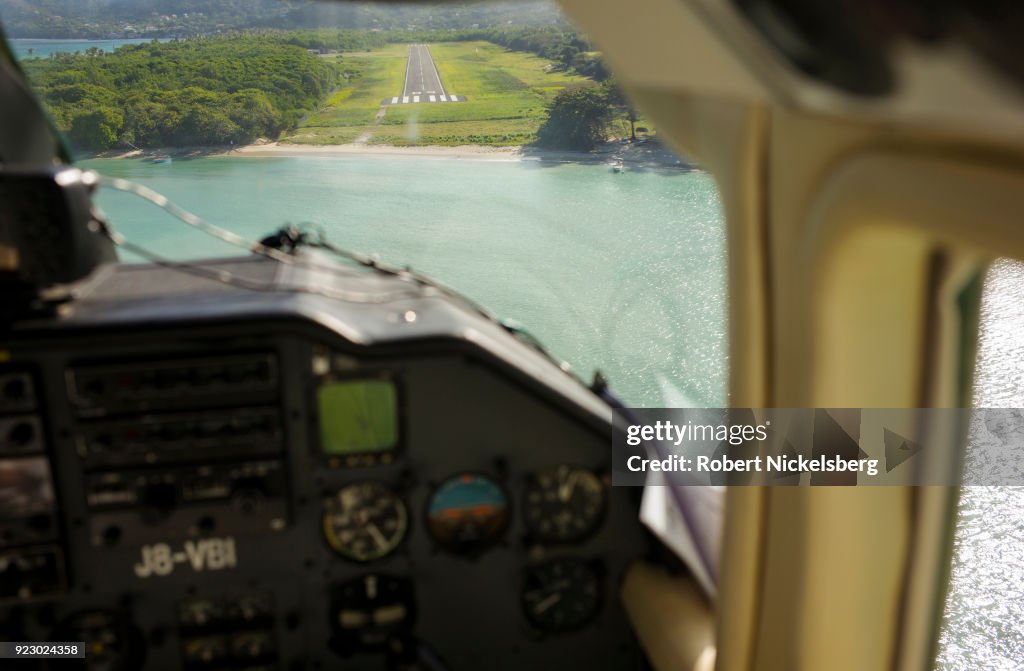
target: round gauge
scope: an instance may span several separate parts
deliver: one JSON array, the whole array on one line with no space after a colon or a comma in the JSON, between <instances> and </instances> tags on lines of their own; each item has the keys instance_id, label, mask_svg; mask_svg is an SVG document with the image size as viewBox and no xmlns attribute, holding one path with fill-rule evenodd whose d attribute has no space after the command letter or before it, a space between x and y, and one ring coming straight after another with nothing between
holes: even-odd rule
<instances>
[{"instance_id":1,"label":"round gauge","mask_svg":"<svg viewBox=\"0 0 1024 671\"><path fill-rule=\"evenodd\" d=\"M564 465L536 471L527 478L524 497L524 516L527 527L537 540L555 543L566 543L579 542L594 533L600 524L605 508L605 486L597 475L588 469Z\"/></svg>"},{"instance_id":2,"label":"round gauge","mask_svg":"<svg viewBox=\"0 0 1024 671\"><path fill-rule=\"evenodd\" d=\"M473 474L460 474L445 481L436 489L429 501L427 511L427 521L431 536L442 546L457 553L472 553L499 541L507 526L510 518L508 499L502 488L494 481L484 476Z\"/></svg>"},{"instance_id":3,"label":"round gauge","mask_svg":"<svg viewBox=\"0 0 1024 671\"><path fill-rule=\"evenodd\" d=\"M408 514L404 503L394 492L384 485L376 482L364 482L346 486L325 502L323 521L324 534L330 546L339 554L354 561L365 562L381 558L391 553L401 543L408 529Z\"/></svg>"},{"instance_id":4,"label":"round gauge","mask_svg":"<svg viewBox=\"0 0 1024 671\"><path fill-rule=\"evenodd\" d=\"M558 558L527 569L521 596L522 605L527 620L537 628L547 632L561 632L575 630L585 626L599 612L602 598L601 573L593 563L574 558Z\"/></svg>"}]
</instances>

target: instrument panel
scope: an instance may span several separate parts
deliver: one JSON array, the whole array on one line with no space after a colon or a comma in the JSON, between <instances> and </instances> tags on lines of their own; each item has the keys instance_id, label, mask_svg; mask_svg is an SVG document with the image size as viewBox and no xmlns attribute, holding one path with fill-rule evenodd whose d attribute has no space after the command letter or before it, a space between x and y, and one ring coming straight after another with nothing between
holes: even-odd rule
<instances>
[{"instance_id":1,"label":"instrument panel","mask_svg":"<svg viewBox=\"0 0 1024 671\"><path fill-rule=\"evenodd\" d=\"M3 345L10 361L0 366L0 588L0 633L4 640L85 641L89 652L80 669L359 669L644 668L645 663L615 595L626 564L646 553L648 540L637 520L636 490L609 487L610 428L515 370L462 343L365 348L299 320L250 325L152 329L141 334L100 329L11 340Z\"/></svg>"}]
</instances>

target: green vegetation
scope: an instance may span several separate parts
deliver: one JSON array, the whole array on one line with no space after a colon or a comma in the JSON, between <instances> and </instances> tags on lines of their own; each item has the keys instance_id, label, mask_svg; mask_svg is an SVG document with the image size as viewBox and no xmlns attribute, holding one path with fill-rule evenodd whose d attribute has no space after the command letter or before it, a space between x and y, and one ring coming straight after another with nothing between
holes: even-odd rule
<instances>
[{"instance_id":1,"label":"green vegetation","mask_svg":"<svg viewBox=\"0 0 1024 671\"><path fill-rule=\"evenodd\" d=\"M446 92L467 97L467 102L381 105L402 91L408 54L408 34L345 30L279 31L125 46L108 55L91 48L85 53L25 61L26 72L49 109L57 125L77 149L97 151L117 147L203 146L247 143L259 137L281 138L287 142L310 144L370 143L405 145L522 145L536 141L543 146L586 150L611 135L630 135L637 118L611 81L596 86L593 78L580 74L595 55L584 40L556 28L507 28L484 31L447 31L459 39L430 44ZM489 41L463 39L484 33L521 51L512 51Z\"/></svg>"},{"instance_id":2,"label":"green vegetation","mask_svg":"<svg viewBox=\"0 0 1024 671\"><path fill-rule=\"evenodd\" d=\"M286 139L290 142L313 144L334 144L352 141L362 133L364 128L373 123L383 100L400 93L404 79L408 50L406 46L395 44L368 54L344 55L335 61L335 66L341 73L343 84L315 111L307 116L296 131Z\"/></svg>"},{"instance_id":3,"label":"green vegetation","mask_svg":"<svg viewBox=\"0 0 1024 671\"><path fill-rule=\"evenodd\" d=\"M562 25L527 26L523 25L505 25L498 27L449 30L425 30L381 32L324 29L300 31L276 35L290 43L309 48L336 51L366 50L389 43L419 43L486 42L514 51L534 54L550 62L555 69L570 71L600 81L611 76L601 58L600 54L584 36Z\"/></svg>"},{"instance_id":4,"label":"green vegetation","mask_svg":"<svg viewBox=\"0 0 1024 671\"><path fill-rule=\"evenodd\" d=\"M581 89L566 91L559 94L549 106L548 117L537 133L536 145L543 147L558 149L589 150L608 137L610 125L614 115L614 108L609 97L609 88L603 86L585 90Z\"/></svg>"},{"instance_id":5,"label":"green vegetation","mask_svg":"<svg viewBox=\"0 0 1024 671\"><path fill-rule=\"evenodd\" d=\"M559 68L550 62L532 55L512 52L488 42L473 41L432 44L431 51L446 91L468 97L464 103L426 103L389 106L378 123L376 117L381 101L400 94L403 86L408 46L398 44L366 54L341 56L337 61L339 69L348 74L346 86L328 100L324 108L309 116L287 141L315 144L335 144L339 137L356 137L368 132L371 142L404 145L427 144L452 145L467 144L517 145L532 141L538 128L545 118L547 105L564 89L592 86L592 81L576 73Z\"/></svg>"},{"instance_id":6,"label":"green vegetation","mask_svg":"<svg viewBox=\"0 0 1024 671\"><path fill-rule=\"evenodd\" d=\"M609 73L598 53L586 38L573 31L557 26L535 27L517 25L474 31L465 31L456 39L469 40L483 40L502 46L514 51L529 52L559 64L563 69L574 70L580 74L600 81L608 77Z\"/></svg>"},{"instance_id":7,"label":"green vegetation","mask_svg":"<svg viewBox=\"0 0 1024 671\"><path fill-rule=\"evenodd\" d=\"M393 41L392 34L365 30L316 29L290 32L271 31L265 32L266 37L289 44L315 50L348 52L363 51L382 47Z\"/></svg>"},{"instance_id":8,"label":"green vegetation","mask_svg":"<svg viewBox=\"0 0 1024 671\"><path fill-rule=\"evenodd\" d=\"M0 13L8 34L15 37L64 38L159 37L207 34L230 28L279 25L288 18L290 3L271 0L0 0Z\"/></svg>"},{"instance_id":9,"label":"green vegetation","mask_svg":"<svg viewBox=\"0 0 1024 671\"><path fill-rule=\"evenodd\" d=\"M547 118L537 132L536 146L547 148L589 151L612 136L627 137L636 141L638 132L649 133L649 124L645 125L615 82L610 79L598 86L585 89L575 89L562 91L547 108Z\"/></svg>"},{"instance_id":10,"label":"green vegetation","mask_svg":"<svg viewBox=\"0 0 1024 671\"><path fill-rule=\"evenodd\" d=\"M381 126L372 136L369 141L373 144L408 146L427 145L456 146L472 144L494 146L517 146L527 143L533 139L538 124L534 119L518 119L499 122L493 120L473 121L463 121L423 124L411 123L405 126Z\"/></svg>"},{"instance_id":11,"label":"green vegetation","mask_svg":"<svg viewBox=\"0 0 1024 671\"><path fill-rule=\"evenodd\" d=\"M549 25L563 22L556 6L549 2L522 0L455 4L442 9L429 5L352 2L311 2L300 0L0 0L0 14L9 35L16 37L59 38L174 37L216 34L233 30L264 28L290 29L336 28L388 31L448 31L479 26L528 25Z\"/></svg>"},{"instance_id":12,"label":"green vegetation","mask_svg":"<svg viewBox=\"0 0 1024 671\"><path fill-rule=\"evenodd\" d=\"M282 130L294 127L307 110L313 108L336 86L339 76L333 65L301 48L254 37L236 37L165 42L123 47L110 54L63 55L26 61L23 67L59 127L77 149L102 150L121 144L146 147L243 143L262 136L276 137Z\"/></svg>"}]
</instances>

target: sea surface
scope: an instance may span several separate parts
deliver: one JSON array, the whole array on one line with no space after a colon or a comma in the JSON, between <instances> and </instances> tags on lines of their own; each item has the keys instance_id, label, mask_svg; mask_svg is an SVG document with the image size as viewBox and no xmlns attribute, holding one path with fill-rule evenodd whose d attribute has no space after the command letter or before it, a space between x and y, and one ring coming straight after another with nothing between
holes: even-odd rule
<instances>
[{"instance_id":1,"label":"sea surface","mask_svg":"<svg viewBox=\"0 0 1024 671\"><path fill-rule=\"evenodd\" d=\"M140 181L204 218L250 238L258 238L287 223L321 225L333 243L425 271L504 316L519 321L585 379L598 367L625 401L638 406L723 405L727 398L724 217L712 179L703 172L641 171L611 172L606 166L428 158L347 156L335 158L203 158L160 165L134 160L96 160L83 163L105 174ZM972 487L964 488L951 587L937 668L943 671L1005 671L1024 668L1024 489ZM1024 266L1001 262L990 275L984 304L977 406L1024 408ZM129 195L103 192L99 201L116 228L135 243L178 260L233 254L236 250L185 227L158 209Z\"/></svg>"},{"instance_id":2,"label":"sea surface","mask_svg":"<svg viewBox=\"0 0 1024 671\"><path fill-rule=\"evenodd\" d=\"M954 559L937 669L944 671L1018 671L1024 668L1024 487L972 487L962 488ZM979 357L975 383L975 406L983 408L1024 408L1024 264L1003 260L995 263L988 275L982 305Z\"/></svg>"},{"instance_id":3,"label":"sea surface","mask_svg":"<svg viewBox=\"0 0 1024 671\"><path fill-rule=\"evenodd\" d=\"M332 243L424 271L506 318L517 320L586 380L599 368L618 392L634 405L681 405L683 397L698 405L724 405L727 374L723 215L712 178L703 172L677 170L612 172L608 166L426 157L347 156L326 158L209 157L159 165L141 160L95 160L82 163L104 174L138 180L200 216L255 240L289 223L321 226ZM235 254L239 252L181 224L148 203L129 195L102 193L100 203L116 226L132 241L176 259Z\"/></svg>"},{"instance_id":4,"label":"sea surface","mask_svg":"<svg viewBox=\"0 0 1024 671\"><path fill-rule=\"evenodd\" d=\"M105 52L110 52L126 44L138 44L150 42L153 38L132 38L130 39L84 40L70 39L10 39L9 43L18 59L31 58L35 57L44 58L49 56L53 53L67 53L84 52L90 48L95 47Z\"/></svg>"}]
</instances>

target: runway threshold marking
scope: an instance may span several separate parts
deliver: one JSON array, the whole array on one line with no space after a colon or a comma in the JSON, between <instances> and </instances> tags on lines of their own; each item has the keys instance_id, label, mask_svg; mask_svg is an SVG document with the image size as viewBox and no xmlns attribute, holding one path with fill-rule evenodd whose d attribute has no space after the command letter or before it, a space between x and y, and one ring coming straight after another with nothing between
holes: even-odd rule
<instances>
[{"instance_id":1,"label":"runway threshold marking","mask_svg":"<svg viewBox=\"0 0 1024 671\"><path fill-rule=\"evenodd\" d=\"M407 62L405 80L402 95L382 100L382 105L389 105L432 102L464 102L465 98L461 100L457 96L445 91L441 82L438 69L429 50L426 45L410 45L409 55ZM417 61L417 68L419 75L419 86L423 89L427 89L426 75L424 63L424 58L429 60L435 78L436 86L441 91L433 90L410 90L410 80L412 73L412 63L415 54ZM422 52L426 50L426 57Z\"/></svg>"}]
</instances>

